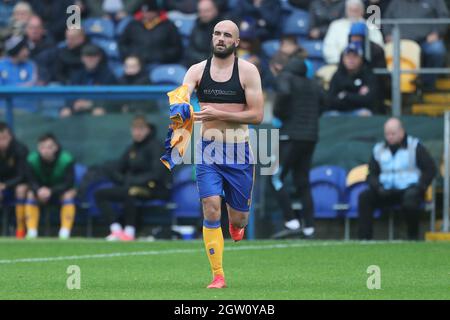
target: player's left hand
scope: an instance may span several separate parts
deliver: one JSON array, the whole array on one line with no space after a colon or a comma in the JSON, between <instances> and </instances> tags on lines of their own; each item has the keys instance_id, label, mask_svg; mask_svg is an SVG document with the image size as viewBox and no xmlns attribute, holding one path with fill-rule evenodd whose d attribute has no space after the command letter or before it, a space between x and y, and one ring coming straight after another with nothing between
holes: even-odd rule
<instances>
[{"instance_id":1,"label":"player's left hand","mask_svg":"<svg viewBox=\"0 0 450 320\"><path fill-rule=\"evenodd\" d=\"M207 121L216 120L220 119L218 117L220 112L212 107L210 106L204 106L202 110L198 112L194 112L194 121Z\"/></svg>"}]
</instances>

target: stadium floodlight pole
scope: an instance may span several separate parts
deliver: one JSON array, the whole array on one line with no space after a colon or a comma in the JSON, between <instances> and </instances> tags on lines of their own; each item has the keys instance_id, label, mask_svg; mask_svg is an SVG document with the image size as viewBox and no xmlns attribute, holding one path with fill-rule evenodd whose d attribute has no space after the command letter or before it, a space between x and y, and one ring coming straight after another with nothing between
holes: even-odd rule
<instances>
[{"instance_id":1,"label":"stadium floodlight pole","mask_svg":"<svg viewBox=\"0 0 450 320\"><path fill-rule=\"evenodd\" d=\"M449 213L450 207L449 209L450 203L450 163L449 155L450 133L450 111L446 111L444 117L444 162L445 166L444 179L443 214L443 232L449 232Z\"/></svg>"},{"instance_id":2,"label":"stadium floodlight pole","mask_svg":"<svg viewBox=\"0 0 450 320\"><path fill-rule=\"evenodd\" d=\"M392 84L393 108L392 112L394 117L400 117L401 115L402 102L400 78L400 63L401 51L400 53L401 48L400 41L401 41L400 36L400 29L398 24L394 24L392 32L393 42L393 53L394 57L393 61L392 80Z\"/></svg>"}]
</instances>

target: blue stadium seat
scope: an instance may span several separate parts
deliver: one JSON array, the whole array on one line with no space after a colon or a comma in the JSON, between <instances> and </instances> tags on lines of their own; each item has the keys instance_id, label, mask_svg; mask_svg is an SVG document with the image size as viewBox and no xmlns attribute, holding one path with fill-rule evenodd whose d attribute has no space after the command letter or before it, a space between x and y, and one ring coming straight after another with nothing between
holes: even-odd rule
<instances>
[{"instance_id":1,"label":"blue stadium seat","mask_svg":"<svg viewBox=\"0 0 450 320\"><path fill-rule=\"evenodd\" d=\"M116 38L120 37L128 25L128 24L134 20L133 17L129 16L127 16L119 21L116 26L115 29L115 36Z\"/></svg>"},{"instance_id":2,"label":"blue stadium seat","mask_svg":"<svg viewBox=\"0 0 450 320\"><path fill-rule=\"evenodd\" d=\"M315 218L337 218L343 209L343 202L345 193L346 170L337 166L322 166L314 168L310 172L310 180L313 200L315 208Z\"/></svg>"},{"instance_id":3,"label":"blue stadium seat","mask_svg":"<svg viewBox=\"0 0 450 320\"><path fill-rule=\"evenodd\" d=\"M280 47L280 41L278 40L267 40L262 43L262 49L264 56L270 59L279 49Z\"/></svg>"},{"instance_id":4,"label":"blue stadium seat","mask_svg":"<svg viewBox=\"0 0 450 320\"><path fill-rule=\"evenodd\" d=\"M195 181L194 168L193 166L185 165L187 166L182 166L174 173L172 195L172 201L176 207L174 211L175 218L201 218L201 206L199 192Z\"/></svg>"},{"instance_id":5,"label":"blue stadium seat","mask_svg":"<svg viewBox=\"0 0 450 320\"><path fill-rule=\"evenodd\" d=\"M83 28L86 34L90 37L99 37L109 39L114 39L115 35L115 30L113 22L111 20L104 18L89 18L84 20L83 24Z\"/></svg>"},{"instance_id":6,"label":"blue stadium seat","mask_svg":"<svg viewBox=\"0 0 450 320\"><path fill-rule=\"evenodd\" d=\"M86 173L88 168L84 165L80 163L76 163L74 167L75 173L75 182L76 186L79 186L83 178Z\"/></svg>"},{"instance_id":7,"label":"blue stadium seat","mask_svg":"<svg viewBox=\"0 0 450 320\"><path fill-rule=\"evenodd\" d=\"M108 59L118 59L120 58L120 54L117 42L114 40L102 38L93 37L91 40L93 44L94 44L100 47L105 53Z\"/></svg>"},{"instance_id":8,"label":"blue stadium seat","mask_svg":"<svg viewBox=\"0 0 450 320\"><path fill-rule=\"evenodd\" d=\"M308 56L308 58L317 59L323 59L323 42L319 40L300 40L299 43L307 52Z\"/></svg>"},{"instance_id":9,"label":"blue stadium seat","mask_svg":"<svg viewBox=\"0 0 450 320\"><path fill-rule=\"evenodd\" d=\"M171 20L175 25L177 27L179 34L183 37L189 37L195 25L195 18L191 17L185 17L182 15L178 15L173 17L172 16Z\"/></svg>"},{"instance_id":10,"label":"blue stadium seat","mask_svg":"<svg viewBox=\"0 0 450 320\"><path fill-rule=\"evenodd\" d=\"M309 33L309 13L306 11L298 9L294 9L287 17L282 26L282 34L287 34L291 35L304 36Z\"/></svg>"},{"instance_id":11,"label":"blue stadium seat","mask_svg":"<svg viewBox=\"0 0 450 320\"><path fill-rule=\"evenodd\" d=\"M183 65L175 64L166 64L157 66L150 71L150 81L155 84L168 84L181 85L183 81L185 74L187 70Z\"/></svg>"},{"instance_id":12,"label":"blue stadium seat","mask_svg":"<svg viewBox=\"0 0 450 320\"><path fill-rule=\"evenodd\" d=\"M113 72L117 79L121 78L124 74L124 68L123 63L119 60L113 59L109 59L108 61L108 65L111 71Z\"/></svg>"}]
</instances>

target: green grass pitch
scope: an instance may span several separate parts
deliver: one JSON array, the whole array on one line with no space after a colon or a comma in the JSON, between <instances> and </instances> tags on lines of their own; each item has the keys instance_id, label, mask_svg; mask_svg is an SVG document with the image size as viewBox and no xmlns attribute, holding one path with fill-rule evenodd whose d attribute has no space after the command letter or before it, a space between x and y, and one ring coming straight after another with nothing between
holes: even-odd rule
<instances>
[{"instance_id":1,"label":"green grass pitch","mask_svg":"<svg viewBox=\"0 0 450 320\"><path fill-rule=\"evenodd\" d=\"M0 299L180 299L185 300L208 299L296 299L450 299L450 243L414 242L372 242L304 241L243 241L239 243L225 242L224 266L228 288L220 290L209 290L205 288L211 279L209 264L201 241L168 241L121 243L110 243L99 240L75 239L64 241L53 239L43 239L32 241L19 241L3 238L0 242ZM381 290L368 290L367 285L368 275L367 268L372 265L380 266L381 273ZM71 264L80 267L80 289L68 290L66 282L71 275L66 271Z\"/></svg>"}]
</instances>

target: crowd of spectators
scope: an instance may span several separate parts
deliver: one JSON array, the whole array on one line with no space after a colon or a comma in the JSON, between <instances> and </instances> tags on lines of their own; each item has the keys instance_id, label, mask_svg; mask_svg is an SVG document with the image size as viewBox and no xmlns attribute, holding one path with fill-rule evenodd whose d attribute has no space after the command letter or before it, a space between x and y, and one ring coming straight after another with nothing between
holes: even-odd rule
<instances>
[{"instance_id":1,"label":"crowd of spectators","mask_svg":"<svg viewBox=\"0 0 450 320\"><path fill-rule=\"evenodd\" d=\"M251 61L260 69L265 89L276 89L276 78L291 57L301 57L306 60L307 76L311 78L321 65L333 64L338 67L325 100L329 111L348 112L359 115L358 110L365 109L364 115L383 112L383 102L388 90L389 77L373 76L373 68L386 68L384 46L392 40L392 25L383 25L381 29L368 28L366 22L370 15L366 7L373 5L380 6L382 18L448 18L448 1L440 0L403 0L399 1L379 0L315 0L311 1L291 0L246 0L238 1L216 0L57 0L0 0L0 85L14 85L27 86L57 84L68 85L109 85L113 84L132 85L151 84L149 73L155 66L162 64L180 64L187 67L209 57L211 49L211 36L214 25L222 19L231 19L239 25L241 32L241 43L236 53L241 58ZM401 28L402 38L416 41L422 47L423 67L445 67L447 50L444 41L448 25L408 25ZM105 44L92 35L92 30L80 29L67 29L66 22L68 17L67 8L71 5L79 5L82 24L92 18L109 20L115 30L113 39ZM60 108L60 116L68 116L84 112L101 115L110 110L103 104L82 99L68 102ZM282 27L291 10L301 10L308 15L309 27L305 35L291 34ZM322 47L322 56L319 65L309 62L309 52L302 45L309 41L319 41ZM192 31L186 35L184 28L176 25L172 17L177 15L194 19ZM277 39L280 44L273 54L269 54L263 49L264 43ZM422 77L424 88L432 89L436 78L435 74ZM128 111L127 105L112 110Z\"/></svg>"}]
</instances>

